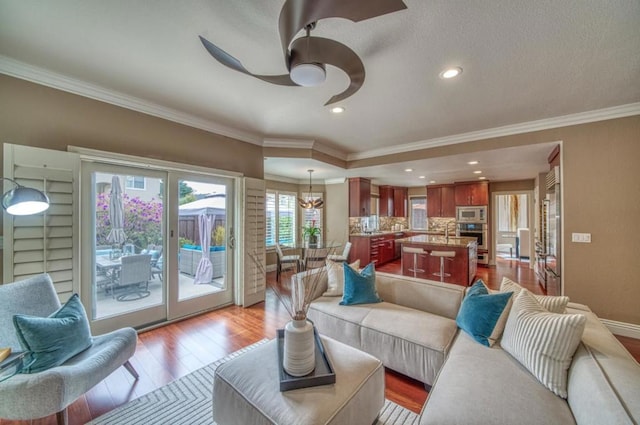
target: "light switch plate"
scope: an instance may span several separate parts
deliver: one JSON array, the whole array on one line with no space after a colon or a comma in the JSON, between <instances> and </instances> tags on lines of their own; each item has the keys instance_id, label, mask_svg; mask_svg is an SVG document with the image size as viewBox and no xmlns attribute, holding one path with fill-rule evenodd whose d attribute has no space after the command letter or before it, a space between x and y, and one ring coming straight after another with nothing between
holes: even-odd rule
<instances>
[{"instance_id":1,"label":"light switch plate","mask_svg":"<svg viewBox=\"0 0 640 425\"><path fill-rule=\"evenodd\" d=\"M589 233L572 233L572 242L583 243L591 243L591 234Z\"/></svg>"}]
</instances>

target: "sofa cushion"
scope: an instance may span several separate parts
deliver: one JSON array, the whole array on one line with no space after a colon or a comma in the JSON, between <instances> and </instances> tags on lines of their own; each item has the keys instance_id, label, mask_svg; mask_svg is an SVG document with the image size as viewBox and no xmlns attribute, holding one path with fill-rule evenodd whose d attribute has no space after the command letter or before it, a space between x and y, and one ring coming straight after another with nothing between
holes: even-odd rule
<instances>
[{"instance_id":1,"label":"sofa cushion","mask_svg":"<svg viewBox=\"0 0 640 425\"><path fill-rule=\"evenodd\" d=\"M365 304L349 306L344 306L340 305L341 298L333 297L321 297L314 300L310 305L307 315L310 320L312 320L319 332L332 338L357 348L361 348L361 337L360 324L364 317L368 314L371 309L372 304Z\"/></svg>"},{"instance_id":2,"label":"sofa cushion","mask_svg":"<svg viewBox=\"0 0 640 425\"><path fill-rule=\"evenodd\" d=\"M431 385L445 360L451 344L458 330L454 320L418 310L385 302L377 304L372 304L369 313L362 319L361 344L363 350L382 360L385 366L425 383Z\"/></svg>"},{"instance_id":3,"label":"sofa cushion","mask_svg":"<svg viewBox=\"0 0 640 425\"><path fill-rule=\"evenodd\" d=\"M569 301L569 298L565 296L551 296L532 294L537 301L547 310L553 313L564 313ZM501 292L513 292L516 296L523 288L522 286L506 277L503 277L500 289Z\"/></svg>"},{"instance_id":4,"label":"sofa cushion","mask_svg":"<svg viewBox=\"0 0 640 425\"><path fill-rule=\"evenodd\" d=\"M347 264L343 262L344 276L344 291L343 298L340 305L347 305L377 303L382 301L376 291L375 271L373 263L368 264L364 269L359 272L353 269Z\"/></svg>"},{"instance_id":5,"label":"sofa cushion","mask_svg":"<svg viewBox=\"0 0 640 425\"><path fill-rule=\"evenodd\" d=\"M21 373L36 373L60 365L77 354L91 346L92 342L91 334L87 317L78 295L74 294L62 307L47 317L41 317L16 314L13 318L15 328L23 350L30 352L25 362L27 365Z\"/></svg>"},{"instance_id":6,"label":"sofa cushion","mask_svg":"<svg viewBox=\"0 0 640 425\"><path fill-rule=\"evenodd\" d=\"M419 425L454 425L468 424L523 425L576 424L566 401L556 396L542 385L516 360L507 353L497 344L490 348L477 343L464 332L459 332L452 346L447 359L438 376L421 413Z\"/></svg>"},{"instance_id":7,"label":"sofa cushion","mask_svg":"<svg viewBox=\"0 0 640 425\"><path fill-rule=\"evenodd\" d=\"M591 424L640 424L640 366L614 335L607 328L585 305L570 304L567 312L584 314L587 320L581 343L575 352L568 376L568 396L567 401L570 405L577 423L582 425Z\"/></svg>"},{"instance_id":8,"label":"sofa cushion","mask_svg":"<svg viewBox=\"0 0 640 425\"><path fill-rule=\"evenodd\" d=\"M583 314L558 314L549 312L539 304L528 290L523 289L515 299L507 322L502 340L502 347L520 362L544 385L560 397L567 398L567 372L574 354L583 334L586 318Z\"/></svg>"},{"instance_id":9,"label":"sofa cushion","mask_svg":"<svg viewBox=\"0 0 640 425\"><path fill-rule=\"evenodd\" d=\"M343 296L345 273L343 267L343 262L336 262L326 258L327 282L327 290L321 295L326 296ZM358 260L348 265L355 270L359 268L361 260L357 259Z\"/></svg>"},{"instance_id":10,"label":"sofa cushion","mask_svg":"<svg viewBox=\"0 0 640 425\"><path fill-rule=\"evenodd\" d=\"M486 346L492 346L500 336L504 328L497 327L499 321L513 293L500 293L490 294L483 281L479 279L470 289L467 293L463 301L456 320L457 325L465 332L478 342Z\"/></svg>"}]
</instances>

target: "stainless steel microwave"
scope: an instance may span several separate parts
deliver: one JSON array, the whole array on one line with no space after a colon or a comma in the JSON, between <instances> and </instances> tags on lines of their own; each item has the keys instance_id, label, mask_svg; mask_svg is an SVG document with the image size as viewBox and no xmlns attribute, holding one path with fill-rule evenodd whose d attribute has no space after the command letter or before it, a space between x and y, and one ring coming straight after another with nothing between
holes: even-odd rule
<instances>
[{"instance_id":1,"label":"stainless steel microwave","mask_svg":"<svg viewBox=\"0 0 640 425\"><path fill-rule=\"evenodd\" d=\"M487 223L487 206L460 206L456 208L456 221L460 223Z\"/></svg>"}]
</instances>

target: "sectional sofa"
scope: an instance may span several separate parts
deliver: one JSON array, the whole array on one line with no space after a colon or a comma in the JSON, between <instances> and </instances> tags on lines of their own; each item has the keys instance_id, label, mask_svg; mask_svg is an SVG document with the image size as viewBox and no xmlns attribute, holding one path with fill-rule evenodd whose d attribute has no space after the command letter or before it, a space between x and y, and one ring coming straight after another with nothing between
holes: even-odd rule
<instances>
[{"instance_id":1,"label":"sectional sofa","mask_svg":"<svg viewBox=\"0 0 640 425\"><path fill-rule=\"evenodd\" d=\"M380 303L345 306L339 304L341 297L322 296L327 286L327 274L323 273L315 290L308 315L321 333L378 357L386 367L423 382L430 391L428 399L420 415L419 424L637 424L640 420L640 366L587 306L570 303L566 312L586 315L585 329L568 371L567 398L561 398L542 385L531 373L497 343L491 347L481 345L457 327L455 320L465 295L465 288L455 285L383 273L376 273L376 290L384 301ZM304 280L316 279L302 273L297 277Z\"/></svg>"}]
</instances>

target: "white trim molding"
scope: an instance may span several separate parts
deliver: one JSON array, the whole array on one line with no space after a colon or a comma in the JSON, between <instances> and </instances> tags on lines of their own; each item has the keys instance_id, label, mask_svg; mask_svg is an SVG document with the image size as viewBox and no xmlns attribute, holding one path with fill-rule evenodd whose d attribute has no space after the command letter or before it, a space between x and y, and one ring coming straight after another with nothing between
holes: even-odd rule
<instances>
[{"instance_id":1,"label":"white trim molding","mask_svg":"<svg viewBox=\"0 0 640 425\"><path fill-rule=\"evenodd\" d=\"M638 339L640 339L640 325L623 322L616 321L607 319L599 319L614 335L618 335Z\"/></svg>"},{"instance_id":2,"label":"white trim molding","mask_svg":"<svg viewBox=\"0 0 640 425\"><path fill-rule=\"evenodd\" d=\"M521 123L438 138L431 139L358 153L349 154L346 159L350 161L408 152L418 150L462 143L543 130L587 123L636 115L640 115L640 102L602 109L572 114L534 121Z\"/></svg>"},{"instance_id":3,"label":"white trim molding","mask_svg":"<svg viewBox=\"0 0 640 425\"><path fill-rule=\"evenodd\" d=\"M18 61L0 54L0 73L49 87L114 105L206 131L257 145L262 145L262 138L258 135L194 116L180 111L122 93L59 74L49 70Z\"/></svg>"}]
</instances>

